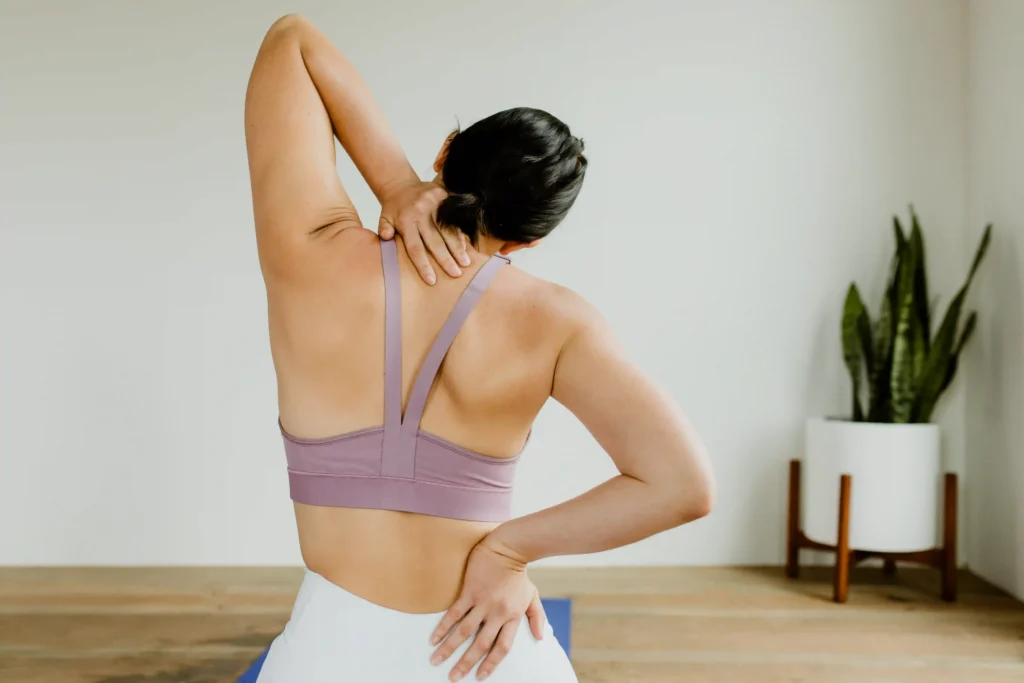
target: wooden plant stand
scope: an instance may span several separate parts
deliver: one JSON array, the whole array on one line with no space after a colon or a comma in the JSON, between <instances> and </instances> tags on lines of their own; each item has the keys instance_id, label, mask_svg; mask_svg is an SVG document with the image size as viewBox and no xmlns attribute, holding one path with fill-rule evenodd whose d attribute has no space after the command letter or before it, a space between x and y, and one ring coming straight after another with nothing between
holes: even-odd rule
<instances>
[{"instance_id":1,"label":"wooden plant stand","mask_svg":"<svg viewBox=\"0 0 1024 683\"><path fill-rule=\"evenodd\" d=\"M801 473L801 462L795 459L790 461L787 531L787 550L786 573L790 578L799 577L799 552L802 548L836 553L833 599L840 604L847 601L850 568L867 559L876 557L884 560L884 573L894 574L897 561L913 562L938 569L941 573L941 598L946 601L956 601L957 590L957 474L945 473L944 485L943 546L915 552L881 552L851 549L849 545L849 526L852 477L847 474L841 475L839 483L840 488L837 545L831 545L818 542L807 537L800 527Z\"/></svg>"}]
</instances>

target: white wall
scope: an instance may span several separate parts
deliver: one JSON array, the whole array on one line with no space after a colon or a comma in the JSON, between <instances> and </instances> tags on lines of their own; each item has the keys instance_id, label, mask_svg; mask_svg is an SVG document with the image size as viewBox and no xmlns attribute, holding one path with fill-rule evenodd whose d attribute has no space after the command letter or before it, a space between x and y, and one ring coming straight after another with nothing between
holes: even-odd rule
<instances>
[{"instance_id":1,"label":"white wall","mask_svg":"<svg viewBox=\"0 0 1024 683\"><path fill-rule=\"evenodd\" d=\"M518 260L520 266L578 289L607 313L636 359L684 404L712 450L720 482L720 502L711 518L626 549L566 563L776 564L782 561L786 460L800 454L804 416L847 410L847 384L838 347L838 315L846 285L855 278L875 303L891 248L890 217L913 200L927 229L934 282L948 296L966 268L960 237L965 218L964 6L958 0L744 1L531 0L500 4L450 0L359 2L21 2L0 7L0 563L278 564L299 562L278 434L263 298L252 233L241 111L248 70L265 27L284 11L302 11L320 23L366 74L412 158L424 171L457 116L464 124L509 105L534 105L561 115L586 140L592 165L576 210L547 246ZM516 507L521 513L575 495L613 473L605 457L566 413L554 405L543 413L521 469ZM963 402L955 395L945 406L948 457L954 468L962 465ZM368 223L377 218L373 198L347 164L342 175Z\"/></svg>"},{"instance_id":2,"label":"white wall","mask_svg":"<svg viewBox=\"0 0 1024 683\"><path fill-rule=\"evenodd\" d=\"M994 240L973 298L981 320L967 359L967 435L969 446L970 479L967 492L968 556L972 570L1024 599L1024 420L1024 258L1024 194L1020 185L1024 174L1024 26L1024 4L1015 0L971 0L969 7L969 44L970 216L963 249L973 249L984 223L994 222Z\"/></svg>"}]
</instances>

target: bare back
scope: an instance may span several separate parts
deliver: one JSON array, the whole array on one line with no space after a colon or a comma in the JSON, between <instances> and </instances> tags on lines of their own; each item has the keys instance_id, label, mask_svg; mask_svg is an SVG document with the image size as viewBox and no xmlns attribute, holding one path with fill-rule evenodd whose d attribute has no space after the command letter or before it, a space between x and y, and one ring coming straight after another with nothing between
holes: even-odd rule
<instances>
[{"instance_id":1,"label":"bare back","mask_svg":"<svg viewBox=\"0 0 1024 683\"><path fill-rule=\"evenodd\" d=\"M457 598L470 552L485 536L524 563L545 556L595 552L625 545L707 514L712 498L712 478L704 447L674 402L630 362L599 314L576 294L512 268L502 267L455 337L427 399L420 428L447 441L489 457L512 457L522 449L535 416L551 396L578 418L612 460L620 475L569 501L503 524L491 534L492 524L395 511L295 504L301 547L306 566L344 588L377 604L408 612L443 611ZM260 264L267 290L271 345L277 377L281 423L294 437L321 438L381 425L384 421L385 299L380 243L376 234L364 228L336 172L336 137L382 205L382 221L396 206L416 203L420 186L444 193L436 184L420 182L365 84L345 57L310 23L292 16L277 21L264 38L251 74L245 102L246 139ZM472 250L460 278L439 272L436 284L424 284L423 244L417 244L411 241L397 250L402 304L402 401L407 401L415 376L451 309L489 255ZM434 228L432 254L443 253L447 234ZM490 244L490 249L513 250L518 246Z\"/></svg>"},{"instance_id":2,"label":"bare back","mask_svg":"<svg viewBox=\"0 0 1024 683\"><path fill-rule=\"evenodd\" d=\"M307 438L320 438L381 425L384 419L384 289L378 237L368 230L353 227L338 234L324 251L332 253L336 267L301 286L268 286L271 344L278 380L281 421L288 433ZM507 266L495 279L458 334L441 367L427 401L421 428L473 451L497 457L513 457L522 450L535 417L551 393L556 361L570 326L557 313L560 288ZM371 601L405 611L435 611L445 608L457 594L463 567L470 550L494 525L391 511L318 507L295 504L303 560L311 569ZM476 253L463 278L441 277L437 285L427 286L399 248L402 297L402 375L403 407L428 349L472 275L487 259Z\"/></svg>"}]
</instances>

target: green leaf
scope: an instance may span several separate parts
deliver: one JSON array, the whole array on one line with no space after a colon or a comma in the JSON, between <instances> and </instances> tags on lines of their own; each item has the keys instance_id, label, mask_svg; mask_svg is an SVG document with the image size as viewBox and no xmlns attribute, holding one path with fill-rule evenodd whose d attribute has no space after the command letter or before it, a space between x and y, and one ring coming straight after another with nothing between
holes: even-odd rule
<instances>
[{"instance_id":1,"label":"green leaf","mask_svg":"<svg viewBox=\"0 0 1024 683\"><path fill-rule=\"evenodd\" d=\"M883 422L888 421L889 405L889 385L891 366L892 339L894 331L894 324L889 296L887 294L883 299L880 315L875 327L875 350L873 356L873 362L869 371L870 392L868 418L871 422Z\"/></svg>"},{"instance_id":2,"label":"green leaf","mask_svg":"<svg viewBox=\"0 0 1024 683\"><path fill-rule=\"evenodd\" d=\"M874 346L872 329L872 325L868 311L861 300L861 306L862 314L856 319L857 329L857 334L859 338L862 352L865 363L865 372L869 373L874 361ZM857 295L859 299L859 291Z\"/></svg>"},{"instance_id":3,"label":"green leaf","mask_svg":"<svg viewBox=\"0 0 1024 683\"><path fill-rule=\"evenodd\" d=\"M937 399L932 399L929 393L927 397L923 397L919 411L918 422L923 423L930 422L935 407L937 403ZM940 395L944 389L951 382L957 371L959 355L955 353L950 356L945 372L945 379L943 383L943 388L938 395Z\"/></svg>"},{"instance_id":4,"label":"green leaf","mask_svg":"<svg viewBox=\"0 0 1024 683\"><path fill-rule=\"evenodd\" d=\"M896 245L896 249L891 268L886 293L890 300L890 305L892 313L893 336L895 332L897 320L896 312L899 308L898 295L898 287L901 271L907 259L908 250L908 243L898 217L894 215L894 230Z\"/></svg>"},{"instance_id":5,"label":"green leaf","mask_svg":"<svg viewBox=\"0 0 1024 683\"><path fill-rule=\"evenodd\" d=\"M916 317L912 317L911 332L911 344L912 374L915 379L920 376L927 356L927 351L924 332L920 322ZM916 303L916 296L914 300Z\"/></svg>"},{"instance_id":6,"label":"green leaf","mask_svg":"<svg viewBox=\"0 0 1024 683\"><path fill-rule=\"evenodd\" d=\"M904 238L898 218L894 218L894 231L896 238L896 248L891 261L885 292L883 297L878 321L875 326L874 343L874 351L869 371L870 392L868 418L871 422L891 422L890 386L892 354L896 323L894 312L896 305L896 292L906 240Z\"/></svg>"},{"instance_id":7,"label":"green leaf","mask_svg":"<svg viewBox=\"0 0 1024 683\"><path fill-rule=\"evenodd\" d=\"M914 304L922 335L921 339L925 353L930 348L931 340L928 284L927 284L925 252L922 233L916 213L911 204L910 209L912 220L912 227L910 239L911 247L916 253L914 280Z\"/></svg>"},{"instance_id":8,"label":"green leaf","mask_svg":"<svg viewBox=\"0 0 1024 683\"><path fill-rule=\"evenodd\" d=\"M976 251L974 259L966 281L964 285L964 289L968 288L976 272L988 249L990 243L992 224L990 223L985 227L981 241Z\"/></svg>"},{"instance_id":9,"label":"green leaf","mask_svg":"<svg viewBox=\"0 0 1024 683\"><path fill-rule=\"evenodd\" d=\"M952 353L946 369L946 373L940 390L938 394L940 396L951 383L957 371L960 354L971 337L976 327L977 313L972 311L968 317L962 330L954 352ZM932 411L936 401L932 401L929 405L925 406L922 412L922 417L921 421L926 422L930 420Z\"/></svg>"},{"instance_id":10,"label":"green leaf","mask_svg":"<svg viewBox=\"0 0 1024 683\"><path fill-rule=\"evenodd\" d=\"M919 422L919 415L921 403L919 390L928 352L925 350L922 329L920 323L916 318L912 318L911 331L911 381L913 389L911 401L911 412L909 422Z\"/></svg>"},{"instance_id":11,"label":"green leaf","mask_svg":"<svg viewBox=\"0 0 1024 683\"><path fill-rule=\"evenodd\" d=\"M844 360L852 381L852 417L854 421L863 421L864 417L860 399L864 352L862 329L866 323L866 313L862 300L855 284L850 284L844 305L842 320L842 340Z\"/></svg>"},{"instance_id":12,"label":"green leaf","mask_svg":"<svg viewBox=\"0 0 1024 683\"><path fill-rule=\"evenodd\" d=\"M977 316L976 312L972 311L966 321L958 342L954 351L951 355L947 366L945 376L940 390L938 394L940 396L951 383L955 375L958 368L958 363L961 352L972 335L976 326ZM922 407L921 421L926 422L930 420L936 401L933 401Z\"/></svg>"},{"instance_id":13,"label":"green leaf","mask_svg":"<svg viewBox=\"0 0 1024 683\"><path fill-rule=\"evenodd\" d=\"M973 334L977 321L977 315L976 311L972 311L966 320L956 347L956 353L960 353Z\"/></svg>"},{"instance_id":14,"label":"green leaf","mask_svg":"<svg viewBox=\"0 0 1024 683\"><path fill-rule=\"evenodd\" d=\"M897 252L901 252L906 243L906 239L904 230L899 220L898 216L894 216L894 226L893 224L897 248Z\"/></svg>"},{"instance_id":15,"label":"green leaf","mask_svg":"<svg viewBox=\"0 0 1024 683\"><path fill-rule=\"evenodd\" d=\"M985 230L966 280L950 304L934 340L925 362L923 370L918 382L919 390L918 418L922 421L928 421L940 396L955 375L959 349L968 341L976 325L975 315L969 316L958 344L956 338L962 308L974 276L989 246L991 235L991 224Z\"/></svg>"},{"instance_id":16,"label":"green leaf","mask_svg":"<svg viewBox=\"0 0 1024 683\"><path fill-rule=\"evenodd\" d=\"M928 421L941 392L947 376L950 371L950 365L954 351L954 346L959 319L965 296L966 290L962 288L949 306L938 331L918 382L919 390L919 398L918 417L920 421Z\"/></svg>"},{"instance_id":17,"label":"green leaf","mask_svg":"<svg viewBox=\"0 0 1024 683\"><path fill-rule=\"evenodd\" d=\"M965 322L955 349L951 357L950 362L947 368L947 372L940 391L940 395L951 383L956 373L960 354L972 335L976 326L977 317L977 313L972 311Z\"/></svg>"},{"instance_id":18,"label":"green leaf","mask_svg":"<svg viewBox=\"0 0 1024 683\"><path fill-rule=\"evenodd\" d=\"M901 244L902 255L896 289L896 304L894 311L896 322L896 329L893 343L892 364L890 379L890 397L892 409L892 423L909 423L913 417L914 401L916 391L914 367L916 312L914 305L914 277L917 253L910 244Z\"/></svg>"}]
</instances>

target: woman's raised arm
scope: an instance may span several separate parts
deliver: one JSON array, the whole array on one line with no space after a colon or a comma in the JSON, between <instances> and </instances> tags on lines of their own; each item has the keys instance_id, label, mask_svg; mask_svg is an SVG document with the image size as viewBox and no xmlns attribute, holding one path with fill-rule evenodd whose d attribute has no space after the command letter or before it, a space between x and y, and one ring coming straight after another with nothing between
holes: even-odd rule
<instances>
[{"instance_id":1,"label":"woman's raised arm","mask_svg":"<svg viewBox=\"0 0 1024 683\"><path fill-rule=\"evenodd\" d=\"M362 223L336 172L335 135L383 206L411 203L432 192L438 202L444 197L442 188L420 182L375 100L353 66L310 21L296 15L287 15L274 23L264 38L251 73L245 101L245 128L259 252L265 275L296 276L309 267L308 251L317 248L317 242ZM416 253L416 260L425 278L426 253ZM443 257L452 260L442 240ZM407 246L413 252L415 243L406 238ZM458 266L448 272L457 276Z\"/></svg>"}]
</instances>

